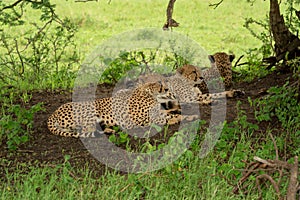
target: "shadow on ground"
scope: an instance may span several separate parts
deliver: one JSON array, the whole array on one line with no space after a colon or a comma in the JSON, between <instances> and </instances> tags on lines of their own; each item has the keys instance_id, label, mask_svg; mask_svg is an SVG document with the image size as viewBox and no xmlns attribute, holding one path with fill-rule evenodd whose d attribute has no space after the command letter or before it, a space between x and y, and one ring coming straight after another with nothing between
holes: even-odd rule
<instances>
[{"instance_id":1,"label":"shadow on ground","mask_svg":"<svg viewBox=\"0 0 300 200\"><path fill-rule=\"evenodd\" d=\"M26 106L31 106L40 102L44 103L45 111L40 111L35 115L34 124L34 131L31 136L30 141L20 146L18 150L11 152L8 151L6 147L6 141L4 141L0 148L0 158L5 161L0 163L0 179L4 177L6 168L10 173L14 171L20 163L24 163L28 168L30 165L39 166L48 165L52 166L63 163L65 155L70 155L70 159L69 161L74 168L83 168L87 167L95 172L95 174L100 175L104 173L106 167L94 158L88 151L82 143L80 139L72 138L67 138L53 135L48 131L46 123L48 117L53 112L61 105L72 100L71 92L66 91L54 91L41 91L32 93L32 99ZM253 123L257 123L254 118L254 110L249 106L248 97L253 99L261 97L267 94L266 90L272 86L281 86L287 81L285 80L293 75L289 73L279 74L273 73L263 78L254 80L250 83L243 82L235 84L234 88L243 90L246 94L245 96L227 100L227 109L226 120L230 122L236 119L237 113L237 101L241 101L241 108L246 111L249 121ZM104 83L103 85L99 85L96 96L99 98L109 96L112 92L113 87ZM208 106L203 106L201 109L201 117L206 120L209 117L211 108ZM260 132L263 132L271 123L260 124ZM171 135L175 128L171 127L168 134ZM160 135L155 135L156 139L160 137Z\"/></svg>"}]
</instances>

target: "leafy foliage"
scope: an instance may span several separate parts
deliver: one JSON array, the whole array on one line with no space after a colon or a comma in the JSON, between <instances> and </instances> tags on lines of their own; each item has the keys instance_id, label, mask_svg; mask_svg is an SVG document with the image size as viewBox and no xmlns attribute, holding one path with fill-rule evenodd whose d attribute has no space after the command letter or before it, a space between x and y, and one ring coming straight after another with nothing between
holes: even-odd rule
<instances>
[{"instance_id":1,"label":"leafy foliage","mask_svg":"<svg viewBox=\"0 0 300 200\"><path fill-rule=\"evenodd\" d=\"M297 100L298 93L296 93L295 89L288 86L288 82L282 87L271 87L268 91L271 95L263 99L258 99L254 101L253 106L259 108L255 113L255 117L259 122L264 121L270 121L272 117L276 117L282 125L284 129L290 130L291 127L297 131L300 127L300 108L299 103Z\"/></svg>"},{"instance_id":2,"label":"leafy foliage","mask_svg":"<svg viewBox=\"0 0 300 200\"><path fill-rule=\"evenodd\" d=\"M259 52L260 55L257 56L257 60L258 59L262 58L260 56L264 57L268 57L272 55L274 52L273 41L271 31L269 25L269 16L265 16L267 17L263 20L256 20L252 18L247 18L246 17L244 26L247 30L248 29L252 36L261 41L262 43L261 47L253 49L251 50Z\"/></svg>"},{"instance_id":3,"label":"leafy foliage","mask_svg":"<svg viewBox=\"0 0 300 200\"><path fill-rule=\"evenodd\" d=\"M103 58L103 62L107 67L101 75L100 82L115 84L121 79L125 77L130 79L135 78L142 74L154 72L160 73L162 69L171 73L171 70L188 63L188 61L175 53L169 52L164 52L157 50L151 50L145 49L138 51L130 51L132 52L124 51L120 52L119 56L113 60L111 59ZM163 65L163 67L160 66Z\"/></svg>"},{"instance_id":4,"label":"leafy foliage","mask_svg":"<svg viewBox=\"0 0 300 200\"><path fill-rule=\"evenodd\" d=\"M273 87L269 89L270 95L262 99L257 99L253 101L250 100L250 102L255 109L255 117L258 122L269 121L275 118L279 123L282 128L282 130L276 139L278 148L281 151L289 152L289 155L295 155L299 154L299 148L300 142L298 138L300 137L300 106L297 98L299 94L295 88L288 86L289 82L288 82L282 87Z\"/></svg>"},{"instance_id":5,"label":"leafy foliage","mask_svg":"<svg viewBox=\"0 0 300 200\"><path fill-rule=\"evenodd\" d=\"M0 1L0 64L1 68L0 75L0 86L1 90L0 103L1 112L0 125L0 139L1 143L5 139L7 146L10 150L16 149L18 145L28 141L33 124L33 114L43 109L40 103L29 108L26 108L26 103L30 98L27 92L34 89L49 88L53 89L58 87L63 88L68 88L72 86L78 64L79 57L74 40L74 36L77 31L77 27L67 18L62 19L55 13L55 5L48 0L40 1L29 1L16 1L12 3L8 1Z\"/></svg>"},{"instance_id":6,"label":"leafy foliage","mask_svg":"<svg viewBox=\"0 0 300 200\"><path fill-rule=\"evenodd\" d=\"M284 2L284 3L286 7L285 12L285 23L290 30L296 35L298 35L299 30L300 26L300 20L297 16L297 6L299 5L300 1L298 0L288 0Z\"/></svg>"},{"instance_id":7,"label":"leafy foliage","mask_svg":"<svg viewBox=\"0 0 300 200\"><path fill-rule=\"evenodd\" d=\"M35 113L41 110L42 110L42 103L39 103L27 109L18 104L6 105L2 105L2 111L0 121L0 141L6 139L6 142L8 149L12 150L16 150L18 146L19 145L28 141L29 139L29 134L32 130L33 126L33 118Z\"/></svg>"},{"instance_id":8,"label":"leafy foliage","mask_svg":"<svg viewBox=\"0 0 300 200\"><path fill-rule=\"evenodd\" d=\"M18 1L14 4L8 5L2 1L0 4L0 23L2 27L0 30L0 64L2 68L0 75L0 79L7 85L12 85L22 89L43 88L54 88L64 86L69 88L72 84L72 79L64 80L60 79L73 78L73 73L78 64L79 56L76 50L76 45L73 39L77 29L75 25L68 19L60 19L55 12L55 4L51 4L49 0L44 1ZM38 17L34 17L27 19L27 14L31 12L38 13ZM62 81L70 83L67 85L59 85Z\"/></svg>"}]
</instances>

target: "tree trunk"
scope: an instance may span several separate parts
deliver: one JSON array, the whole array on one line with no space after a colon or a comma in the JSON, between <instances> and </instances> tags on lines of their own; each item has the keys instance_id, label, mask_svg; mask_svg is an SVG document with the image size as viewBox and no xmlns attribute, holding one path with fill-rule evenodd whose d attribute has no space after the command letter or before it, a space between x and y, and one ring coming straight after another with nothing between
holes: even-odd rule
<instances>
[{"instance_id":1,"label":"tree trunk","mask_svg":"<svg viewBox=\"0 0 300 200\"><path fill-rule=\"evenodd\" d=\"M299 38L289 31L289 30L285 24L284 18L283 17L280 13L280 8L277 0L270 0L270 25L273 36L275 43L276 62L278 62L281 60L285 59L286 54L288 53L288 58L291 59L297 57L296 53L298 52L299 53L298 47L300 46L300 42Z\"/></svg>"}]
</instances>

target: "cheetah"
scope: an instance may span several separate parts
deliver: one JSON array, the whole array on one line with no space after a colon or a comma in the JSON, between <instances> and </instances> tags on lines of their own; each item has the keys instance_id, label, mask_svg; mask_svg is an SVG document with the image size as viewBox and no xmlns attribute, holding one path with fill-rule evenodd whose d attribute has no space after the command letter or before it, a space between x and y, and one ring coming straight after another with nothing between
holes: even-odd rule
<instances>
[{"instance_id":1,"label":"cheetah","mask_svg":"<svg viewBox=\"0 0 300 200\"><path fill-rule=\"evenodd\" d=\"M165 110L161 108L161 104L168 98L173 99L170 95L162 82L157 82L153 83L147 83L132 90L122 90L116 93L113 97L97 99L93 101L77 102L72 102L64 104L57 109L48 119L47 125L52 134L68 137L96 137L107 131L111 131L109 128L105 130L106 127L112 127L117 125L123 128L130 129L139 126L148 126L152 123L161 125L178 123L181 118L179 115L171 115ZM97 124L103 127L104 131L97 130Z\"/></svg>"},{"instance_id":2,"label":"cheetah","mask_svg":"<svg viewBox=\"0 0 300 200\"><path fill-rule=\"evenodd\" d=\"M206 85L202 74L199 68L195 66L191 65L185 65L176 70L176 75L171 78L171 84L168 86L171 92L179 102L191 103L210 104L215 100L218 100L226 97L231 98L239 96L243 96L244 92L239 90L234 90L224 91L213 93L209 93L201 92L208 88L202 88L201 86ZM210 76L210 79L215 78L212 76ZM183 78L177 78L181 76Z\"/></svg>"},{"instance_id":3,"label":"cheetah","mask_svg":"<svg viewBox=\"0 0 300 200\"><path fill-rule=\"evenodd\" d=\"M138 84L144 84L148 82L153 82L161 80L165 80L164 81L168 88L170 93L174 96L177 101L172 102L174 103L197 103L203 105L210 104L215 101L225 98L231 98L245 94L242 91L238 90L223 91L214 93L202 93L203 88L199 87L204 83L204 79L200 70L198 67L191 65L185 65L180 67L176 70L176 74L171 76L164 76L160 74L150 74L142 76L137 80ZM209 73L211 79L215 78L215 73ZM166 108L170 110L170 107ZM209 72L204 72L207 74ZM225 74L222 75L225 76Z\"/></svg>"},{"instance_id":4,"label":"cheetah","mask_svg":"<svg viewBox=\"0 0 300 200\"><path fill-rule=\"evenodd\" d=\"M225 87L226 91L232 87L232 61L234 60L235 56L234 54L227 54L224 52L218 52L213 55L209 55L208 57L211 63L211 68L201 71L200 75L203 79L203 83L202 81L198 86L198 87L202 93L215 92L223 90ZM221 76L223 80L223 81L219 80L219 76ZM207 83L208 84L210 85L210 90L212 91L209 91ZM215 84L210 84L210 83L214 83Z\"/></svg>"},{"instance_id":5,"label":"cheetah","mask_svg":"<svg viewBox=\"0 0 300 200\"><path fill-rule=\"evenodd\" d=\"M232 61L234 60L235 56L234 54L229 54L229 55L224 52L219 52L212 55L208 55L209 59L213 65L213 69L216 65L216 67L219 72L220 76L224 78L224 84L226 89L227 89L231 88L232 84ZM203 72L203 76L208 76L205 71Z\"/></svg>"}]
</instances>

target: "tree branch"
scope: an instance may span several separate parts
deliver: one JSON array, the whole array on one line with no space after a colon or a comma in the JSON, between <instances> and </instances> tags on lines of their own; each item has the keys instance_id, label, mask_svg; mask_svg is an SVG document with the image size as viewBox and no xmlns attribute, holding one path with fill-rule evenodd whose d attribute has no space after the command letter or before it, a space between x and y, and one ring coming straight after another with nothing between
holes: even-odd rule
<instances>
[{"instance_id":1,"label":"tree branch","mask_svg":"<svg viewBox=\"0 0 300 200\"><path fill-rule=\"evenodd\" d=\"M98 0L75 0L75 3L79 3L78 2L80 3L93 2L93 1L98 2Z\"/></svg>"},{"instance_id":2,"label":"tree branch","mask_svg":"<svg viewBox=\"0 0 300 200\"><path fill-rule=\"evenodd\" d=\"M295 11L296 17L297 15L298 20L300 20L300 11Z\"/></svg>"},{"instance_id":3,"label":"tree branch","mask_svg":"<svg viewBox=\"0 0 300 200\"><path fill-rule=\"evenodd\" d=\"M215 10L223 1L224 0L221 0L217 3L210 4L212 3L209 4L210 7L214 7Z\"/></svg>"},{"instance_id":4,"label":"tree branch","mask_svg":"<svg viewBox=\"0 0 300 200\"><path fill-rule=\"evenodd\" d=\"M169 30L169 27L178 27L179 25L179 23L175 21L172 17L174 5L176 1L177 0L170 0L166 11L167 18L167 22L164 24L163 29L164 30Z\"/></svg>"},{"instance_id":5,"label":"tree branch","mask_svg":"<svg viewBox=\"0 0 300 200\"><path fill-rule=\"evenodd\" d=\"M24 0L19 0L10 5L3 7L0 12L1 12L6 9L10 9L13 8L23 1Z\"/></svg>"},{"instance_id":6,"label":"tree branch","mask_svg":"<svg viewBox=\"0 0 300 200\"><path fill-rule=\"evenodd\" d=\"M276 183L272 177L266 174L263 174L256 177L256 185L258 189L260 198L259 199L263 198L262 197L262 192L260 184L260 179L266 179L270 181L274 188L278 197L278 199L282 199L281 198L279 187L277 183Z\"/></svg>"}]
</instances>

